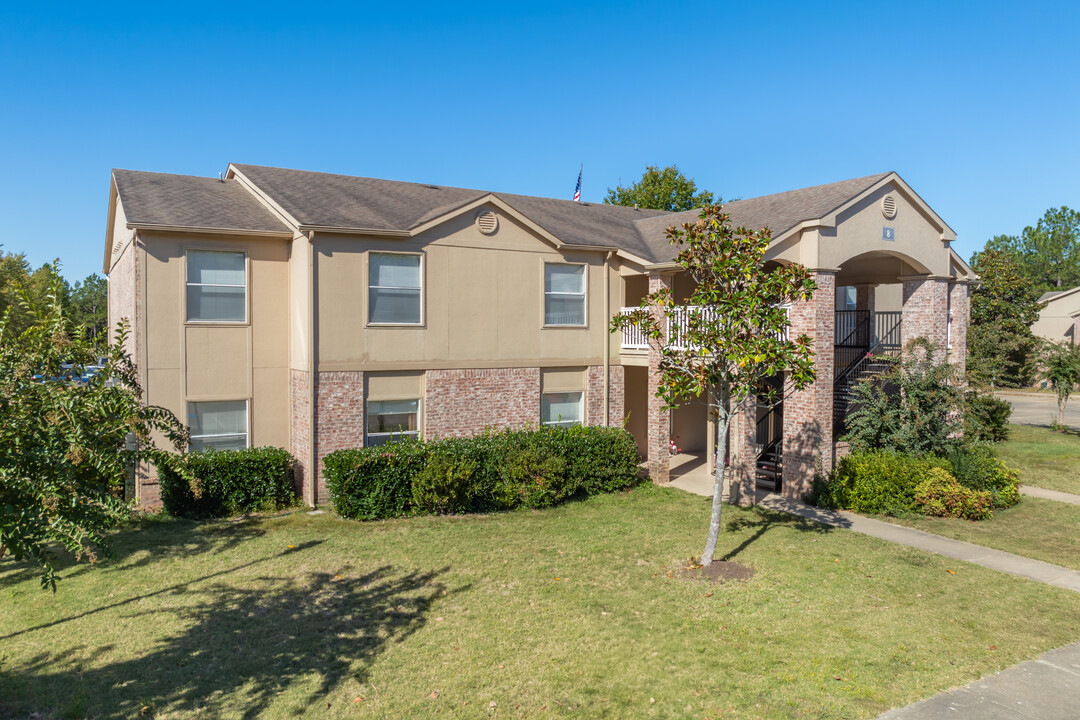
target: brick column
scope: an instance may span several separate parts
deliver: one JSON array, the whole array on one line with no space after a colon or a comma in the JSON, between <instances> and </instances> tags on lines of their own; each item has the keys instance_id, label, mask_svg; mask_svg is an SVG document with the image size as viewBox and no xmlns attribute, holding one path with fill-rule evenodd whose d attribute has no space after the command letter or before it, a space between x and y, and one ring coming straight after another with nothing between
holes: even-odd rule
<instances>
[{"instance_id":1,"label":"brick column","mask_svg":"<svg viewBox=\"0 0 1080 720\"><path fill-rule=\"evenodd\" d=\"M728 481L728 501L732 504L747 506L755 502L757 452L756 437L757 403L755 397L749 397L740 409L733 408L734 415L729 434L729 446L730 464L727 470Z\"/></svg>"},{"instance_id":2,"label":"brick column","mask_svg":"<svg viewBox=\"0 0 1080 720\"><path fill-rule=\"evenodd\" d=\"M921 337L927 338L938 350L938 357L943 358L947 340L947 326L949 295L949 285L948 278L929 276L909 277L901 278L903 287L902 342L905 348L909 341Z\"/></svg>"},{"instance_id":3,"label":"brick column","mask_svg":"<svg viewBox=\"0 0 1080 720\"><path fill-rule=\"evenodd\" d=\"M950 322L948 359L953 362L961 378L966 376L967 338L967 332L970 316L969 286L966 280L949 284L949 316Z\"/></svg>"},{"instance_id":4,"label":"brick column","mask_svg":"<svg viewBox=\"0 0 1080 720\"><path fill-rule=\"evenodd\" d=\"M856 290L856 310L874 312L875 310L875 284L861 284L855 286Z\"/></svg>"},{"instance_id":5,"label":"brick column","mask_svg":"<svg viewBox=\"0 0 1080 720\"><path fill-rule=\"evenodd\" d=\"M649 359L647 413L647 457L649 474L655 484L667 484L670 480L670 460L671 412L663 409L664 402L655 395L660 386L659 379L660 345L655 341L650 340ZM673 279L669 276L652 275L648 277L650 294L662 288L671 288ZM654 313L659 315L662 323L666 322L660 308L654 308Z\"/></svg>"},{"instance_id":6,"label":"brick column","mask_svg":"<svg viewBox=\"0 0 1080 720\"><path fill-rule=\"evenodd\" d=\"M360 371L324 371L316 374L315 448L317 465L308 482L311 486L311 505L317 505L329 501L322 468L322 462L326 455L337 450L364 447L364 374Z\"/></svg>"},{"instance_id":7,"label":"brick column","mask_svg":"<svg viewBox=\"0 0 1080 720\"><path fill-rule=\"evenodd\" d=\"M829 472L833 464L833 425L832 421L834 368L835 287L835 271L818 270L813 272L818 288L811 300L796 302L791 309L791 336L796 337L803 334L810 336L815 357L816 380L803 391L794 393L784 401L783 475L782 492L785 496L798 499L809 490L816 468L816 460L820 459L822 471Z\"/></svg>"}]
</instances>

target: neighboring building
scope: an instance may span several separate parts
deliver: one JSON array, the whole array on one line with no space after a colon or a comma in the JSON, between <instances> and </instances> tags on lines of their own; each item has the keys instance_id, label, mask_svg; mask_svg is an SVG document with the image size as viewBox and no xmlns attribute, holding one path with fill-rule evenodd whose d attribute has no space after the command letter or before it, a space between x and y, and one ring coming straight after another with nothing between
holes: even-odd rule
<instances>
[{"instance_id":1,"label":"neighboring building","mask_svg":"<svg viewBox=\"0 0 1080 720\"><path fill-rule=\"evenodd\" d=\"M691 290L663 234L667 226L696 218L697 212L676 213L247 165L230 165L224 180L122 170L113 171L104 268L109 277L110 325L126 317L133 328L129 343L148 402L167 407L191 425L193 448L273 445L288 448L298 460L303 496L311 505L327 501L320 459L336 449L383 443L401 433L445 437L537 423L625 425L635 436L655 481L669 479L669 442L676 434L684 451L711 457L713 437L705 406L690 404L668 413L654 396L657 352L631 333L609 334L608 319L662 285L685 299ZM735 225L772 229L768 264L800 262L811 270L820 289L813 299L790 308L793 331L814 336L819 380L775 410L749 408L733 431L731 463L743 479L756 477L795 497L806 491L816 463L831 468L848 385L871 369L865 362L867 351L894 349L910 337L925 336L950 349L950 360L964 366L971 269L949 248L956 234L893 172L727 204ZM140 476L136 495L145 505L158 503L156 480ZM878 297L890 298L890 312L875 308Z\"/></svg>"},{"instance_id":2,"label":"neighboring building","mask_svg":"<svg viewBox=\"0 0 1080 720\"><path fill-rule=\"evenodd\" d=\"M1069 289L1045 293L1039 300L1047 303L1045 308L1040 312L1039 317L1032 326L1032 332L1037 336L1055 342L1069 341L1074 344L1080 343L1080 286Z\"/></svg>"}]
</instances>

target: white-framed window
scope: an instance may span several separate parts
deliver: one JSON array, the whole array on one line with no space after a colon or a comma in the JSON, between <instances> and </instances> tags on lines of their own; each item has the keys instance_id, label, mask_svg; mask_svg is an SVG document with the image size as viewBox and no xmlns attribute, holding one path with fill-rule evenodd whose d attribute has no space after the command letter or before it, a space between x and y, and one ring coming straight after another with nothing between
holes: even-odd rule
<instances>
[{"instance_id":1,"label":"white-framed window","mask_svg":"<svg viewBox=\"0 0 1080 720\"><path fill-rule=\"evenodd\" d=\"M422 254L376 253L369 254L369 273L368 324L422 325Z\"/></svg>"},{"instance_id":2,"label":"white-framed window","mask_svg":"<svg viewBox=\"0 0 1080 720\"><path fill-rule=\"evenodd\" d=\"M419 434L419 399L399 400L368 401L366 409L366 429L365 446L371 447L402 440L417 439Z\"/></svg>"},{"instance_id":3,"label":"white-framed window","mask_svg":"<svg viewBox=\"0 0 1080 720\"><path fill-rule=\"evenodd\" d=\"M543 425L563 427L568 427L583 424L583 392L577 391L575 392L561 392L543 393L541 397L541 420Z\"/></svg>"},{"instance_id":4,"label":"white-framed window","mask_svg":"<svg viewBox=\"0 0 1080 720\"><path fill-rule=\"evenodd\" d=\"M211 448L222 450L235 450L247 448L249 435L248 424L248 404L245 399L235 401L205 401L188 403L188 424L191 432L190 441L191 451L196 452Z\"/></svg>"},{"instance_id":5,"label":"white-framed window","mask_svg":"<svg viewBox=\"0 0 1080 720\"><path fill-rule=\"evenodd\" d=\"M247 299L246 294L246 255L243 251L187 250L186 255L186 321L191 322L213 322L242 323L246 322Z\"/></svg>"},{"instance_id":6,"label":"white-framed window","mask_svg":"<svg viewBox=\"0 0 1080 720\"><path fill-rule=\"evenodd\" d=\"M586 325L586 265L568 264L544 263L544 324L548 326L572 326L581 327Z\"/></svg>"}]
</instances>

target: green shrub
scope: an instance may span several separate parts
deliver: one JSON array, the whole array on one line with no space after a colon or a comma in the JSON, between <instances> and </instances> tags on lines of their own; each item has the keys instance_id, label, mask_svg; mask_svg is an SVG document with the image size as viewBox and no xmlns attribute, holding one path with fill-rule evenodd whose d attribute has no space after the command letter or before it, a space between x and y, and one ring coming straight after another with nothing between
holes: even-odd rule
<instances>
[{"instance_id":1,"label":"green shrub","mask_svg":"<svg viewBox=\"0 0 1080 720\"><path fill-rule=\"evenodd\" d=\"M422 471L412 479L412 501L415 508L428 513L437 514L460 513L469 509L474 491L474 483L479 464L476 460L458 453L448 452L443 448L438 448L429 455L428 460Z\"/></svg>"},{"instance_id":2,"label":"green shrub","mask_svg":"<svg viewBox=\"0 0 1080 720\"><path fill-rule=\"evenodd\" d=\"M340 450L329 454L323 460L324 477L334 510L342 517L367 520L401 516L409 513L412 502L412 480L427 465L428 445L421 442L406 441L368 448Z\"/></svg>"},{"instance_id":3,"label":"green shrub","mask_svg":"<svg viewBox=\"0 0 1080 720\"><path fill-rule=\"evenodd\" d=\"M376 519L418 512L468 512L549 506L569 498L619 490L639 482L635 439L622 428L597 427L543 428L538 429L491 431L473 437L421 442L396 443L379 447L337 451L324 458L324 474L333 507L340 516L358 519Z\"/></svg>"},{"instance_id":4,"label":"green shrub","mask_svg":"<svg viewBox=\"0 0 1080 720\"><path fill-rule=\"evenodd\" d=\"M547 447L538 444L514 450L506 456L500 477L494 488L493 495L497 505L508 509L520 507L531 508L547 507L562 501L573 489L567 477L565 459L555 454Z\"/></svg>"},{"instance_id":5,"label":"green shrub","mask_svg":"<svg viewBox=\"0 0 1080 720\"><path fill-rule=\"evenodd\" d=\"M992 499L994 508L1006 508L1015 505L1020 500L1018 475L995 456L992 448L986 445L973 445L948 453L947 458L952 466L953 474L961 485L972 490L988 492Z\"/></svg>"},{"instance_id":6,"label":"green shrub","mask_svg":"<svg viewBox=\"0 0 1080 720\"><path fill-rule=\"evenodd\" d=\"M1011 404L986 392L972 390L965 394L965 435L967 440L979 442L998 442L1006 440L1008 436L1008 423L1012 410Z\"/></svg>"},{"instance_id":7,"label":"green shrub","mask_svg":"<svg viewBox=\"0 0 1080 720\"><path fill-rule=\"evenodd\" d=\"M186 454L173 462L183 463L193 480L188 482L175 466L159 466L159 477L161 498L166 511L175 516L196 518L225 517L248 512L281 509L295 504L298 499L293 476L294 459L287 451L273 446L240 450L218 451L213 449L202 452Z\"/></svg>"},{"instance_id":8,"label":"green shrub","mask_svg":"<svg viewBox=\"0 0 1080 720\"><path fill-rule=\"evenodd\" d=\"M993 516L993 502L990 491L976 490L965 487L949 472L940 468L930 468L925 476L915 488L914 495L915 504L919 512L929 516L961 518L972 520L984 520Z\"/></svg>"},{"instance_id":9,"label":"green shrub","mask_svg":"<svg viewBox=\"0 0 1080 720\"><path fill-rule=\"evenodd\" d=\"M842 508L860 512L891 515L900 515L916 511L915 488L935 467L947 471L951 469L947 460L935 457L920 458L886 451L869 451L851 454L841 459L825 487L813 488L818 503L826 507Z\"/></svg>"}]
</instances>

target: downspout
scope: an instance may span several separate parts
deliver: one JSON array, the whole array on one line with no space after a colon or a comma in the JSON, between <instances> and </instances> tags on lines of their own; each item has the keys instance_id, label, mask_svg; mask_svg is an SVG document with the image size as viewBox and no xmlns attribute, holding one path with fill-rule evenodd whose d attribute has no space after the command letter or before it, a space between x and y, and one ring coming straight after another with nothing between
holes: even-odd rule
<instances>
[{"instance_id":1,"label":"downspout","mask_svg":"<svg viewBox=\"0 0 1080 720\"><path fill-rule=\"evenodd\" d=\"M318 457L315 433L316 404L317 400L316 384L317 380L315 354L315 325L314 300L315 296L314 255L314 232L309 232L307 236L307 273L308 277L307 298L307 309L308 337L307 360L309 379L308 391L309 395L308 418L309 456L308 460L311 471L310 475L311 489L311 506L317 506L319 500L317 493Z\"/></svg>"},{"instance_id":2,"label":"downspout","mask_svg":"<svg viewBox=\"0 0 1080 720\"><path fill-rule=\"evenodd\" d=\"M604 322L603 385L604 426L610 426L610 355L611 341L608 325L611 319L610 304L610 291L611 287L610 264L613 252L609 251L605 256L604 271Z\"/></svg>"}]
</instances>

